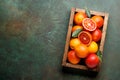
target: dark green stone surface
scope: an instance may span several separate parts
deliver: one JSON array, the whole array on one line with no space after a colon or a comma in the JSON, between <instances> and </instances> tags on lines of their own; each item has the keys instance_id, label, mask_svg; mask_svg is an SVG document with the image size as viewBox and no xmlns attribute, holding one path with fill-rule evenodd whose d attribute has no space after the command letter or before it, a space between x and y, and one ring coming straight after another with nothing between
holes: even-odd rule
<instances>
[{"instance_id":1,"label":"dark green stone surface","mask_svg":"<svg viewBox=\"0 0 120 80\"><path fill-rule=\"evenodd\" d=\"M119 12L120 5L120 1L118 0L0 0L0 80L119 80L120 78L120 70L119 72L120 66L120 37L119 39L120 33L120 10ZM86 6L90 9L98 11L107 12L111 15L109 15L108 27L105 45L104 48L103 63L100 71L96 77L90 77L79 74L65 73L62 70L62 68L61 63L64 50L65 40L66 38L67 28L69 20L70 11L71 7L82 8L86 7Z\"/></svg>"}]
</instances>

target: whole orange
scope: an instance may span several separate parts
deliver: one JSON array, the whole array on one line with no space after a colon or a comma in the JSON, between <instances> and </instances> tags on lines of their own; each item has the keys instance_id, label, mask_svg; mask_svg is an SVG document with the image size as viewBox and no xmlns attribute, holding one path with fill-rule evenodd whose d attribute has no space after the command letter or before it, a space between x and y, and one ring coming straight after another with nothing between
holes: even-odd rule
<instances>
[{"instance_id":1,"label":"whole orange","mask_svg":"<svg viewBox=\"0 0 120 80\"><path fill-rule=\"evenodd\" d=\"M75 47L79 45L81 43L79 39L77 38L73 38L70 40L70 44L69 44L71 49L75 49Z\"/></svg>"},{"instance_id":2,"label":"whole orange","mask_svg":"<svg viewBox=\"0 0 120 80\"><path fill-rule=\"evenodd\" d=\"M95 15L97 16L93 16L91 19L95 21L97 25L98 28L101 28L103 25L104 21L103 17L99 16Z\"/></svg>"},{"instance_id":3,"label":"whole orange","mask_svg":"<svg viewBox=\"0 0 120 80\"><path fill-rule=\"evenodd\" d=\"M82 26L76 25L72 27L72 32L76 31L77 29L81 29L82 31L83 27Z\"/></svg>"},{"instance_id":4,"label":"whole orange","mask_svg":"<svg viewBox=\"0 0 120 80\"><path fill-rule=\"evenodd\" d=\"M102 33L100 29L96 29L96 30L92 32L92 40L96 42L100 41L102 36Z\"/></svg>"},{"instance_id":5,"label":"whole orange","mask_svg":"<svg viewBox=\"0 0 120 80\"><path fill-rule=\"evenodd\" d=\"M88 56L89 52L88 51L88 47L86 45L82 44L81 44L76 47L75 48L76 55L80 58L86 58Z\"/></svg>"},{"instance_id":6,"label":"whole orange","mask_svg":"<svg viewBox=\"0 0 120 80\"><path fill-rule=\"evenodd\" d=\"M82 20L85 18L87 18L87 14L86 16L85 12L77 12L74 17L74 20L75 24L80 25L82 25Z\"/></svg>"},{"instance_id":7,"label":"whole orange","mask_svg":"<svg viewBox=\"0 0 120 80\"><path fill-rule=\"evenodd\" d=\"M68 61L73 64L76 64L80 62L80 59L77 55L76 57L76 52L73 50L71 50L69 51L67 57L68 55Z\"/></svg>"},{"instance_id":8,"label":"whole orange","mask_svg":"<svg viewBox=\"0 0 120 80\"><path fill-rule=\"evenodd\" d=\"M88 47L89 53L96 53L98 50L98 44L94 41L92 41L90 45Z\"/></svg>"}]
</instances>

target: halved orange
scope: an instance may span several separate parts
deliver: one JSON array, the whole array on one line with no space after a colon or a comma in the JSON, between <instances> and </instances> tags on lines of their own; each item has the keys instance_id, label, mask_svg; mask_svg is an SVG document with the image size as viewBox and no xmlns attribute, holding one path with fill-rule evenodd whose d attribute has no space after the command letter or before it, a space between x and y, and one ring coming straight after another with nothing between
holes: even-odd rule
<instances>
[{"instance_id":1,"label":"halved orange","mask_svg":"<svg viewBox=\"0 0 120 80\"><path fill-rule=\"evenodd\" d=\"M78 38L80 41L82 43L88 46L89 46L89 45L92 41L92 36L89 32L85 31L83 31L79 33Z\"/></svg>"},{"instance_id":2,"label":"halved orange","mask_svg":"<svg viewBox=\"0 0 120 80\"><path fill-rule=\"evenodd\" d=\"M96 22L93 20L89 18L85 18L84 20L83 18L82 24L84 29L88 31L94 31L97 27Z\"/></svg>"}]
</instances>

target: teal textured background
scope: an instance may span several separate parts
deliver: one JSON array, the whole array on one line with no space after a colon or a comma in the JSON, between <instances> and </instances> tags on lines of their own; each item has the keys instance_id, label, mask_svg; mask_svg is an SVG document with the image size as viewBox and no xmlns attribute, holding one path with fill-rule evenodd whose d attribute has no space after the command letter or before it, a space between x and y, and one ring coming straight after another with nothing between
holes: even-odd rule
<instances>
[{"instance_id":1,"label":"teal textured background","mask_svg":"<svg viewBox=\"0 0 120 80\"><path fill-rule=\"evenodd\" d=\"M119 50L120 42L120 37L119 39L120 33L120 17L119 19L120 11L119 12L120 5L120 1L118 0L0 0L0 80L119 80L120 78L120 70L119 72L120 66L120 48ZM104 48L103 63L100 71L96 77L91 77L93 78L86 76L77 74L65 73L62 71L62 67L61 65L64 49L65 42L66 38L68 22L69 22L70 11L72 7L81 8L87 7L92 10L98 11L107 12L109 13L109 17L108 26L105 45Z\"/></svg>"}]
</instances>

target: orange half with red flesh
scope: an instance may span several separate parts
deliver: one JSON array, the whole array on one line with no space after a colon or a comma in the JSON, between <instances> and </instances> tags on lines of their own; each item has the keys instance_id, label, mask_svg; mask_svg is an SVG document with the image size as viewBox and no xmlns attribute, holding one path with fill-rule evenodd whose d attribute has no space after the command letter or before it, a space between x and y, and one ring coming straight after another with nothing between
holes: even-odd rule
<instances>
[{"instance_id":1,"label":"orange half with red flesh","mask_svg":"<svg viewBox=\"0 0 120 80\"><path fill-rule=\"evenodd\" d=\"M88 31L94 31L97 27L96 22L89 18L85 18L84 20L83 18L82 24L84 29Z\"/></svg>"},{"instance_id":2,"label":"orange half with red flesh","mask_svg":"<svg viewBox=\"0 0 120 80\"><path fill-rule=\"evenodd\" d=\"M82 43L88 46L89 46L92 41L92 35L87 31L83 31L79 33L78 38L80 41Z\"/></svg>"}]
</instances>

